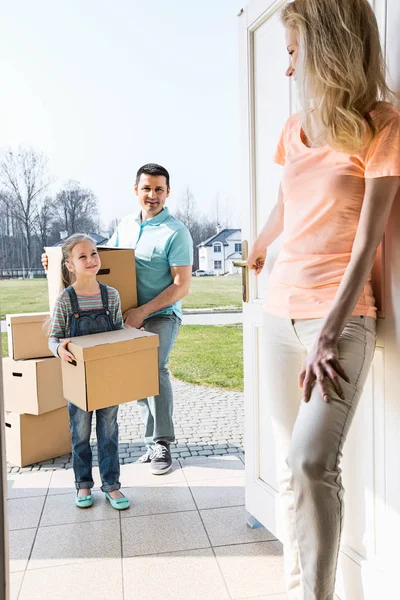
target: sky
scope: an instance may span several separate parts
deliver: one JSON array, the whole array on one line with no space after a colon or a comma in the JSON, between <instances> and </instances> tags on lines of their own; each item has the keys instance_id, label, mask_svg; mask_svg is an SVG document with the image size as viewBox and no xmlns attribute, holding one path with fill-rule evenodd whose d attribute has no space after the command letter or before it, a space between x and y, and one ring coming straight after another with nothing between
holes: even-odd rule
<instances>
[{"instance_id":1,"label":"sky","mask_svg":"<svg viewBox=\"0 0 400 600\"><path fill-rule=\"evenodd\" d=\"M48 156L54 191L69 179L80 181L82 186L91 188L98 197L102 222L106 228L113 218L120 218L138 208L133 186L137 168L148 162L157 162L166 167L171 174L171 196L168 202L172 211L177 208L187 186L192 190L199 213L215 217L216 196L221 210L227 212L234 227L240 222L239 172L238 12L245 2L240 0L17 0L0 0L0 76L3 84L0 95L0 150L10 147L31 146Z\"/></svg>"}]
</instances>

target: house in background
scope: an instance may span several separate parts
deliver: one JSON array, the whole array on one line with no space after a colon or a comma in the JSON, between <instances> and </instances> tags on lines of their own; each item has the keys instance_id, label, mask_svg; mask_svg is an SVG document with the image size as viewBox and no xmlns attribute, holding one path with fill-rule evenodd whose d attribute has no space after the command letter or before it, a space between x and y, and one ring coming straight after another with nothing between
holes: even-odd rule
<instances>
[{"instance_id":1,"label":"house in background","mask_svg":"<svg viewBox=\"0 0 400 600\"><path fill-rule=\"evenodd\" d=\"M242 256L241 229L225 229L220 231L213 236L204 241L197 246L199 253L199 269L203 270L210 274L219 275L227 273L234 274L238 274L241 270L233 265L233 261L241 260Z\"/></svg>"}]
</instances>

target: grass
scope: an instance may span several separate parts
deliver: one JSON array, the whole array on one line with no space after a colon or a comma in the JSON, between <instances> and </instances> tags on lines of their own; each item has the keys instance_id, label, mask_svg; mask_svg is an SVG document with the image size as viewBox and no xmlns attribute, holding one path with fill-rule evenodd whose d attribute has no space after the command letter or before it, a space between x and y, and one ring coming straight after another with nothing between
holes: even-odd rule
<instances>
[{"instance_id":1,"label":"grass","mask_svg":"<svg viewBox=\"0 0 400 600\"><path fill-rule=\"evenodd\" d=\"M171 356L170 365L171 372L176 378L189 383L241 390L243 386L242 326L183 326ZM227 277L214 277L192 278L190 295L184 300L184 309L209 309L227 307L241 307L241 276L229 276ZM31 280L8 280L0 282L0 319L4 319L6 314L14 313L43 312L48 310L47 285L45 278ZM7 357L7 335L2 333L2 355Z\"/></svg>"},{"instance_id":2,"label":"grass","mask_svg":"<svg viewBox=\"0 0 400 600\"><path fill-rule=\"evenodd\" d=\"M226 277L192 277L190 294L183 301L183 309L193 309L234 308L241 308L242 304L241 295L241 276L228 276ZM44 312L49 310L47 292L47 279L34 279L30 280L0 280L0 319L4 319L6 314L37 312Z\"/></svg>"},{"instance_id":3,"label":"grass","mask_svg":"<svg viewBox=\"0 0 400 600\"><path fill-rule=\"evenodd\" d=\"M243 390L243 361L242 338L242 326L237 325L227 326L187 326L182 326L170 358L169 367L174 377L185 382L202 385L237 390ZM2 358L8 356L7 333L2 333Z\"/></svg>"},{"instance_id":4,"label":"grass","mask_svg":"<svg viewBox=\"0 0 400 600\"><path fill-rule=\"evenodd\" d=\"M213 277L192 277L190 293L183 301L183 309L218 308L242 308L241 283L241 275L231 275L233 276Z\"/></svg>"},{"instance_id":5,"label":"grass","mask_svg":"<svg viewBox=\"0 0 400 600\"><path fill-rule=\"evenodd\" d=\"M183 381L190 383L230 389L243 390L243 364L242 325L222 326L187 326L182 326L170 359L169 367L174 377Z\"/></svg>"},{"instance_id":6,"label":"grass","mask_svg":"<svg viewBox=\"0 0 400 600\"><path fill-rule=\"evenodd\" d=\"M0 319L4 319L6 314L12 314L36 312L45 312L49 310L47 290L47 279L39 279L21 280L4 280L0 281Z\"/></svg>"}]
</instances>

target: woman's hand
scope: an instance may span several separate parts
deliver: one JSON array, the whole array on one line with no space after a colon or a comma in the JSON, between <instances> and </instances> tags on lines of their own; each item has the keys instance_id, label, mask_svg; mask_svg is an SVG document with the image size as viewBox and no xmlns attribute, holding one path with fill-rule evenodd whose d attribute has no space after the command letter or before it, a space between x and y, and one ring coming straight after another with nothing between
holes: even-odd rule
<instances>
[{"instance_id":1,"label":"woman's hand","mask_svg":"<svg viewBox=\"0 0 400 600\"><path fill-rule=\"evenodd\" d=\"M247 260L247 264L250 269L255 271L255 274L258 275L260 274L264 266L267 252L265 247L263 250L254 246L253 247Z\"/></svg>"},{"instance_id":2,"label":"woman's hand","mask_svg":"<svg viewBox=\"0 0 400 600\"><path fill-rule=\"evenodd\" d=\"M299 383L301 388L303 388L303 401L307 403L310 399L313 385L317 380L324 401L328 403L330 401L328 380L330 380L335 390L340 397L344 400L344 393L338 377L342 377L348 384L350 381L339 361L339 357L337 345L330 341L319 338L308 355L303 368L299 376Z\"/></svg>"},{"instance_id":3,"label":"woman's hand","mask_svg":"<svg viewBox=\"0 0 400 600\"><path fill-rule=\"evenodd\" d=\"M58 350L58 354L61 359L67 362L71 362L75 361L75 357L72 353L68 351L67 346L71 341L71 339L67 339L63 341L59 344Z\"/></svg>"}]
</instances>

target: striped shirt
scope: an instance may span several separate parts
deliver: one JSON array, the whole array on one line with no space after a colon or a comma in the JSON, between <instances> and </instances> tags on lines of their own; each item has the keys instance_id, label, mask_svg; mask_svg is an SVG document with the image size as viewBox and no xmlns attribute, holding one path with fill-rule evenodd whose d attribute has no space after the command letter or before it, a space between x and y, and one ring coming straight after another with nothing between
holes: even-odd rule
<instances>
[{"instance_id":1,"label":"striped shirt","mask_svg":"<svg viewBox=\"0 0 400 600\"><path fill-rule=\"evenodd\" d=\"M58 356L58 347L61 340L71 337L71 319L73 312L68 292L65 289L58 297L55 304L52 317L49 345L50 349L57 358ZM109 307L108 307L115 329L123 329L124 327L120 304L120 298L117 290L107 285ZM103 307L100 290L97 295L91 295L87 296L77 295L79 307L81 311L90 310L101 310Z\"/></svg>"}]
</instances>

